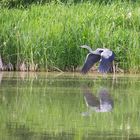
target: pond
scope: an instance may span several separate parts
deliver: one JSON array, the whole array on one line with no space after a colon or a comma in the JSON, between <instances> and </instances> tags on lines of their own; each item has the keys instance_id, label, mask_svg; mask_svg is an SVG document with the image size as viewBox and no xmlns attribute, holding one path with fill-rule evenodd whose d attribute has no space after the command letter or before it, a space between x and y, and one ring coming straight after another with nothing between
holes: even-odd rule
<instances>
[{"instance_id":1,"label":"pond","mask_svg":"<svg viewBox=\"0 0 140 140\"><path fill-rule=\"evenodd\" d=\"M115 75L117 76L109 75L106 76L90 74L84 75L73 73L37 73L15 72L0 72L0 140L47 140L51 139L62 140L79 140L84 139L109 140L132 139L140 139L140 75ZM99 94L102 89L106 89L112 102L112 108L108 111L103 111L90 110L85 99L85 92L90 92L94 96L96 100L101 101Z\"/></svg>"}]
</instances>

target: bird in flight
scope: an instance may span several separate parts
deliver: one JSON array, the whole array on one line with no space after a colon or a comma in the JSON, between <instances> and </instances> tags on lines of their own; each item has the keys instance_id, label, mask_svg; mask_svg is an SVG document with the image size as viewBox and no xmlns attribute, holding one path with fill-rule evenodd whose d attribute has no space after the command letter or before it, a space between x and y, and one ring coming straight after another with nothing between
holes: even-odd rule
<instances>
[{"instance_id":1,"label":"bird in flight","mask_svg":"<svg viewBox=\"0 0 140 140\"><path fill-rule=\"evenodd\" d=\"M86 74L95 63L100 62L98 69L99 72L102 73L106 73L111 69L113 61L115 56L114 52L106 48L98 48L94 51L88 46L87 45L83 45L79 47L84 48L85 48L89 50L89 53L88 53L81 71L82 74Z\"/></svg>"}]
</instances>

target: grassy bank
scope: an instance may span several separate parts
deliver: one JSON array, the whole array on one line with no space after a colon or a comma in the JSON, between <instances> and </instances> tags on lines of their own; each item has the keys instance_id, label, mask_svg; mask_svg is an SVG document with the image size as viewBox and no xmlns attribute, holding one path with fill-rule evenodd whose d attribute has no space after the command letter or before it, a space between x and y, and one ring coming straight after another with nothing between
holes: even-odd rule
<instances>
[{"instance_id":1,"label":"grassy bank","mask_svg":"<svg viewBox=\"0 0 140 140\"><path fill-rule=\"evenodd\" d=\"M94 50L98 47L106 47L111 49L115 52L116 56L116 61L121 69L131 72L140 72L140 57L139 53L140 33L139 31L140 27L140 10L139 5L135 4L121 3L113 3L109 5L105 5L85 3L81 4L73 5L61 5L51 3L53 4L47 4L43 6L38 5L33 5L29 8L20 10L21 9L1 9L0 16L0 52L5 63L11 62L16 68L16 64L27 63L25 64L31 65L38 64L40 70L49 69L54 69L58 68L62 70L73 70L82 65L84 61L87 52L85 50L81 50L79 46L85 44L90 45Z\"/></svg>"}]
</instances>

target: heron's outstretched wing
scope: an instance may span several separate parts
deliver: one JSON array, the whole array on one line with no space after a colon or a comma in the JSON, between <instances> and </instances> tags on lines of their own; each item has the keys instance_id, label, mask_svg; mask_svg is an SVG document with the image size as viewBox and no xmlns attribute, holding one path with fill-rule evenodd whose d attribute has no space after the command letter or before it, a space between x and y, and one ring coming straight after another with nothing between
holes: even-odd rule
<instances>
[{"instance_id":1,"label":"heron's outstretched wing","mask_svg":"<svg viewBox=\"0 0 140 140\"><path fill-rule=\"evenodd\" d=\"M108 72L110 69L112 65L112 63L114 59L114 53L108 49L105 49L101 54L101 58L99 68L99 72L104 73Z\"/></svg>"},{"instance_id":2,"label":"heron's outstretched wing","mask_svg":"<svg viewBox=\"0 0 140 140\"><path fill-rule=\"evenodd\" d=\"M100 60L101 56L97 54L89 53L86 58L84 65L81 71L81 73L86 74L93 65Z\"/></svg>"}]
</instances>

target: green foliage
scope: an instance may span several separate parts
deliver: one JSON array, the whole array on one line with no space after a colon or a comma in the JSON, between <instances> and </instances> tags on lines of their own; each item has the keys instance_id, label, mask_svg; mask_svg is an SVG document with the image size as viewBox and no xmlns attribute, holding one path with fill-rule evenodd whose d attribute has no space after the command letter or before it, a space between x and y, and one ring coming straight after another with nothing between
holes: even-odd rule
<instances>
[{"instance_id":1,"label":"green foliage","mask_svg":"<svg viewBox=\"0 0 140 140\"><path fill-rule=\"evenodd\" d=\"M5 62L9 62L10 60L13 64L24 61L30 63L34 62L39 64L40 68L46 68L52 69L56 67L63 70L74 70L76 67L81 66L84 61L86 54L86 50L82 50L79 46L85 44L90 45L94 50L98 47L106 47L112 49L115 53L117 62L121 68L131 71L136 72L140 71L140 59L139 50L140 36L139 32L140 26L140 13L138 4L120 3L113 3L109 5L105 5L86 3L74 5L67 5L50 3L43 6L39 5L33 5L29 8L25 9L9 9L5 8L1 9L0 18L0 46L1 54Z\"/></svg>"},{"instance_id":2,"label":"green foliage","mask_svg":"<svg viewBox=\"0 0 140 140\"><path fill-rule=\"evenodd\" d=\"M87 2L93 3L106 4L110 4L116 2L127 2L131 3L140 2L139 0L135 1L137 0L0 0L0 7L5 7L12 8L16 7L17 8L21 8L30 6L32 4L39 4L50 3L54 2L53 3L70 4L73 4Z\"/></svg>"}]
</instances>

